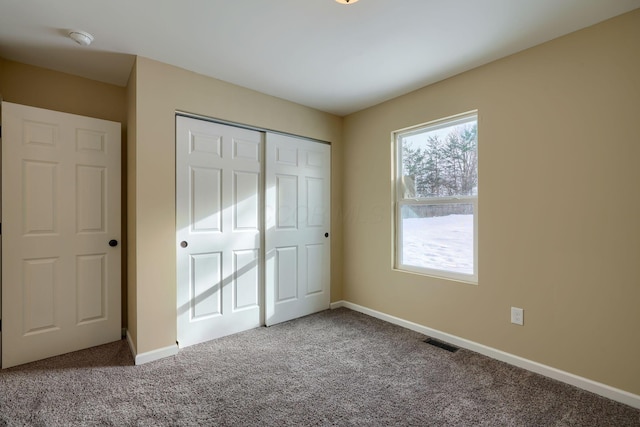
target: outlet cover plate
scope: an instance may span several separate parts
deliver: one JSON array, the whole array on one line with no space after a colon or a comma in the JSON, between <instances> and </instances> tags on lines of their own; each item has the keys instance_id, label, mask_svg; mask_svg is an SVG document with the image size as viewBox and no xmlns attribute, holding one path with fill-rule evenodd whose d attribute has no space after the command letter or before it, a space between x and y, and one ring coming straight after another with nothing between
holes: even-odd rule
<instances>
[{"instance_id":1,"label":"outlet cover plate","mask_svg":"<svg viewBox=\"0 0 640 427\"><path fill-rule=\"evenodd\" d=\"M524 312L523 308L511 307L511 323L519 325L523 325L524 323Z\"/></svg>"}]
</instances>

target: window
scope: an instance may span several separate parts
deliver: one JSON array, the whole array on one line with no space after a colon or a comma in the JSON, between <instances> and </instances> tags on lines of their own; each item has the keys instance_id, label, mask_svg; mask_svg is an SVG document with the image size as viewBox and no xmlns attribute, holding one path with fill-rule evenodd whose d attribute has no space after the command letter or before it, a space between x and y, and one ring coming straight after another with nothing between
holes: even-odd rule
<instances>
[{"instance_id":1,"label":"window","mask_svg":"<svg viewBox=\"0 0 640 427\"><path fill-rule=\"evenodd\" d=\"M477 215L478 191L477 118L477 113L473 112L399 131L394 133L396 159L395 196L395 265L397 269L468 282L477 283Z\"/></svg>"}]
</instances>

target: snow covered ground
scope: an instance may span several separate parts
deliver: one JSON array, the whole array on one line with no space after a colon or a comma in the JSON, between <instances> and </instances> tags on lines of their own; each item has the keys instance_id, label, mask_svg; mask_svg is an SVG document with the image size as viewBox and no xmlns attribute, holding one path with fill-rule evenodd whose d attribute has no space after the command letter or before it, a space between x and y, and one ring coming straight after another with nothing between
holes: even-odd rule
<instances>
[{"instance_id":1,"label":"snow covered ground","mask_svg":"<svg viewBox=\"0 0 640 427\"><path fill-rule=\"evenodd\" d=\"M434 269L451 271L468 274L473 274L473 215L449 215L440 217L420 218L409 218L403 219L403 264Z\"/></svg>"}]
</instances>

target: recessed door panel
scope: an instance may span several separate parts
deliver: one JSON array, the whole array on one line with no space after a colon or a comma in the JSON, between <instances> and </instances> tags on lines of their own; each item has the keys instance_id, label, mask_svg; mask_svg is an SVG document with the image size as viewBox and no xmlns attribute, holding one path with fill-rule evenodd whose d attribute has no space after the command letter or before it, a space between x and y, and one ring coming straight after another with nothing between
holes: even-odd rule
<instances>
[{"instance_id":1,"label":"recessed door panel","mask_svg":"<svg viewBox=\"0 0 640 427\"><path fill-rule=\"evenodd\" d=\"M325 186L322 178L306 177L306 184L307 185L306 192L307 197L306 210L306 215L307 227L324 227L325 211L324 212L325 206L324 200L325 200L323 193Z\"/></svg>"},{"instance_id":2,"label":"recessed door panel","mask_svg":"<svg viewBox=\"0 0 640 427\"><path fill-rule=\"evenodd\" d=\"M189 133L189 153L198 154L212 154L219 158L222 158L222 136L217 134L206 134L194 132Z\"/></svg>"},{"instance_id":3,"label":"recessed door panel","mask_svg":"<svg viewBox=\"0 0 640 427\"><path fill-rule=\"evenodd\" d=\"M298 152L296 147L292 147L278 146L279 147L274 147L275 151L275 162L282 165L297 166L298 164Z\"/></svg>"},{"instance_id":4,"label":"recessed door panel","mask_svg":"<svg viewBox=\"0 0 640 427\"><path fill-rule=\"evenodd\" d=\"M313 151L306 151L306 166L313 168L321 168L325 166L326 158L321 152Z\"/></svg>"},{"instance_id":5,"label":"recessed door panel","mask_svg":"<svg viewBox=\"0 0 640 427\"><path fill-rule=\"evenodd\" d=\"M53 162L45 162L41 161L23 160L22 187L23 215L24 235L53 234L58 233L58 207L57 203L58 181L58 164Z\"/></svg>"},{"instance_id":6,"label":"recessed door panel","mask_svg":"<svg viewBox=\"0 0 640 427\"><path fill-rule=\"evenodd\" d=\"M276 303L279 303L298 298L297 280L298 272L298 249L296 245L292 247L286 247L276 248L275 252L276 262Z\"/></svg>"},{"instance_id":7,"label":"recessed door panel","mask_svg":"<svg viewBox=\"0 0 640 427\"><path fill-rule=\"evenodd\" d=\"M98 166L93 166L77 165L76 170L76 182L77 230L78 233L105 232L106 206L106 168Z\"/></svg>"},{"instance_id":8,"label":"recessed door panel","mask_svg":"<svg viewBox=\"0 0 640 427\"><path fill-rule=\"evenodd\" d=\"M324 259L325 249L324 244L311 244L306 246L306 267L307 275L306 280L307 286L306 295L316 294L324 291L325 273L323 269L325 266Z\"/></svg>"},{"instance_id":9,"label":"recessed door panel","mask_svg":"<svg viewBox=\"0 0 640 427\"><path fill-rule=\"evenodd\" d=\"M107 136L106 132L90 130L88 129L76 129L76 152L91 152L106 153L107 141Z\"/></svg>"},{"instance_id":10,"label":"recessed door panel","mask_svg":"<svg viewBox=\"0 0 640 427\"><path fill-rule=\"evenodd\" d=\"M210 316L222 314L221 302L222 298L221 284L222 280L222 253L216 253L191 255L191 278L190 282L191 298L191 319L196 321Z\"/></svg>"},{"instance_id":11,"label":"recessed door panel","mask_svg":"<svg viewBox=\"0 0 640 427\"><path fill-rule=\"evenodd\" d=\"M58 278L57 279L58 258L47 258L43 259L25 259L23 262L23 278L22 282L23 292L22 304L24 319L24 335L39 333L58 328L56 312L56 298Z\"/></svg>"},{"instance_id":12,"label":"recessed door panel","mask_svg":"<svg viewBox=\"0 0 640 427\"><path fill-rule=\"evenodd\" d=\"M77 299L76 303L78 324L106 320L107 308L106 258L106 254L77 255L76 265L77 273L76 275Z\"/></svg>"},{"instance_id":13,"label":"recessed door panel","mask_svg":"<svg viewBox=\"0 0 640 427\"><path fill-rule=\"evenodd\" d=\"M55 148L57 144L59 131L59 126L56 124L29 120L27 119L22 120L22 140L24 145L39 146L49 148Z\"/></svg>"},{"instance_id":14,"label":"recessed door panel","mask_svg":"<svg viewBox=\"0 0 640 427\"><path fill-rule=\"evenodd\" d=\"M251 141L233 138L233 155L234 159L238 159L256 162L259 162L260 156L260 141Z\"/></svg>"},{"instance_id":15,"label":"recessed door panel","mask_svg":"<svg viewBox=\"0 0 640 427\"><path fill-rule=\"evenodd\" d=\"M240 250L234 251L234 310L246 309L259 306L259 287L260 283L259 276L259 259L258 250Z\"/></svg>"},{"instance_id":16,"label":"recessed door panel","mask_svg":"<svg viewBox=\"0 0 640 427\"><path fill-rule=\"evenodd\" d=\"M221 224L222 196L222 178L220 169L211 168L193 167L191 170L191 199L190 203L192 213L191 224L193 232L220 232L222 228Z\"/></svg>"},{"instance_id":17,"label":"recessed door panel","mask_svg":"<svg viewBox=\"0 0 640 427\"><path fill-rule=\"evenodd\" d=\"M260 222L259 195L259 184L260 174L253 172L236 172L234 174L234 195L233 202L235 230L248 231L258 231Z\"/></svg>"},{"instance_id":18,"label":"recessed door panel","mask_svg":"<svg viewBox=\"0 0 640 427\"><path fill-rule=\"evenodd\" d=\"M276 206L277 227L281 229L293 229L297 228L298 214L298 177L289 175L276 175L275 180L277 201Z\"/></svg>"}]
</instances>

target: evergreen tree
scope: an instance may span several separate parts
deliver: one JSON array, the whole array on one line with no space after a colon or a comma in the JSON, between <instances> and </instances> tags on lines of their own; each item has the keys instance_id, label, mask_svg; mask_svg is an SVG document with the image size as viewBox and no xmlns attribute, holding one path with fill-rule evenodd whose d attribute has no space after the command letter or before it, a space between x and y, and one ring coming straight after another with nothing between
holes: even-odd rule
<instances>
[{"instance_id":1,"label":"evergreen tree","mask_svg":"<svg viewBox=\"0 0 640 427\"><path fill-rule=\"evenodd\" d=\"M435 135L428 136L424 147L414 147L408 142L403 143L403 175L411 178L415 187L415 198L472 195L477 191L477 124L454 127L445 137L443 141Z\"/></svg>"}]
</instances>

